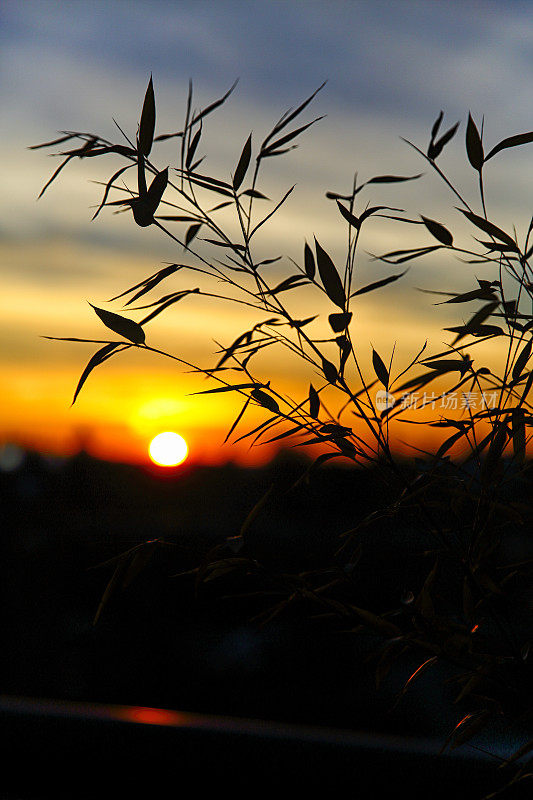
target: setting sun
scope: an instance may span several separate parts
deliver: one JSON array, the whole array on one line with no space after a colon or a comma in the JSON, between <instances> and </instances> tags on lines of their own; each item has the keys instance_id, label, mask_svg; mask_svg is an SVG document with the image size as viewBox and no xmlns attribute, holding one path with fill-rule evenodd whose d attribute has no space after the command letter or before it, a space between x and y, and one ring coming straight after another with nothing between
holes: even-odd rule
<instances>
[{"instance_id":1,"label":"setting sun","mask_svg":"<svg viewBox=\"0 0 533 800\"><path fill-rule=\"evenodd\" d=\"M152 461L159 466L175 466L181 463L187 458L188 452L188 447L186 442L183 437L176 433L172 432L163 432L154 437L150 443L149 448L149 454Z\"/></svg>"}]
</instances>

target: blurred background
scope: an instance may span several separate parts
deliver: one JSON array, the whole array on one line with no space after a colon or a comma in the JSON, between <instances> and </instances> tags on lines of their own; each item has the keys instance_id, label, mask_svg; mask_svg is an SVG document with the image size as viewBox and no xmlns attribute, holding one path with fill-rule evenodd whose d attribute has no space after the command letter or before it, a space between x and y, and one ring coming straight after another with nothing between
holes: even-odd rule
<instances>
[{"instance_id":1,"label":"blurred background","mask_svg":"<svg viewBox=\"0 0 533 800\"><path fill-rule=\"evenodd\" d=\"M276 201L294 183L297 189L257 242L257 257L284 257L271 267L273 283L291 268L287 256L302 264L304 242L315 236L340 265L345 255L345 224L326 191L349 192L355 171L361 181L380 174L427 174L416 182L368 187L360 202L401 207L417 219L420 212L447 225L459 240L464 227L453 196L400 136L426 148L431 126L442 108L445 112L444 129L461 119L461 128L438 161L477 209L475 173L465 161L464 130L469 109L479 124L485 116L485 138L489 146L506 136L530 130L531 20L528 2L334 2L327 7L321 2L66 2L5 2L1 10L2 134L3 188L0 219L1 439L61 456L84 447L95 455L118 461L146 463L148 443L157 432L176 429L189 442L189 458L198 463L265 463L273 451L241 445L221 447L238 407L233 396L190 397L188 393L209 388L201 376L188 374L168 359L130 352L100 367L90 378L74 408L69 408L76 381L94 348L90 345L44 341L40 335L102 338L103 328L86 301L100 305L184 253L158 230L137 228L129 213L116 216L108 208L90 223L104 190L93 181L106 181L123 162L119 156L71 162L37 203L35 199L59 162L46 150L28 151L27 146L53 139L59 129L94 132L122 142L113 120L134 137L149 76L153 74L157 111L157 134L178 131L183 119L189 78L193 78L195 107L203 107L223 94L238 77L237 89L223 107L206 119L201 150L204 172L228 181L250 131L256 145L287 108L296 106L325 80L329 81L301 120L328 115L303 135L297 150L266 162L263 192ZM426 340L440 349L445 325L460 323L464 310L432 305L438 299L415 289L463 290L488 273L485 266L469 267L439 252L414 262L404 279L359 300L352 325L363 365L369 364L372 343L387 363L395 343L398 373ZM217 341L229 346L250 319L239 307L192 295L150 323L150 343L202 367L214 366ZM506 151L487 168L489 215L505 229L516 223L520 236L529 222L531 163L527 147ZM426 230L378 219L368 223L361 242L357 286L399 271L366 255L434 243ZM314 374L280 352L264 361L265 374L283 391L299 394ZM304 291L293 293L295 313L328 311L317 297ZM152 157L160 167L177 162L176 139L155 146ZM188 287L194 278L179 274L163 284L167 291ZM199 241L199 252L213 258L213 249ZM474 244L468 230L463 242Z\"/></svg>"},{"instance_id":2,"label":"blurred background","mask_svg":"<svg viewBox=\"0 0 533 800\"><path fill-rule=\"evenodd\" d=\"M284 256L271 270L282 279L290 257L302 263L304 242L314 236L342 264L346 232L334 203L325 198L326 191L349 192L355 171L363 181L375 175L427 173L419 182L370 187L364 201L390 205L439 220L470 244L452 195L399 136L426 148L432 123L443 108L446 128L461 119L461 128L439 163L476 205L476 176L466 163L463 134L469 109L479 123L484 114L487 143L530 130L531 44L533 21L529 2L382 2L236 2L111 1L48 2L4 0L0 14L2 193L0 200L0 481L4 558L4 692L153 705L354 725L367 684L353 685L353 647L340 647L334 660L328 658L332 642L282 623L262 633L250 623L251 607L194 600L192 583L170 576L194 566L207 547L234 533L277 475L294 481L305 467L305 458L273 448L222 443L239 407L232 395L190 396L211 386L205 379L153 354L129 352L94 371L72 409L73 390L95 346L42 339L41 335L101 338L104 330L86 301L108 308L106 301L184 253L154 229L139 229L128 214L115 216L107 208L91 223L105 181L121 164L97 159L71 162L38 202L36 198L58 163L45 150L29 151L28 146L53 139L60 130L88 131L120 142L113 118L131 135L135 133L149 76L153 73L159 134L181 129L189 78L193 79L196 107L204 107L240 79L232 98L205 124L202 149L210 175L228 181L250 131L258 143L287 108L295 106L327 79L305 119L328 115L304 134L298 149L268 164L261 190L275 200L295 182L296 190L257 245L260 257ZM414 262L405 279L369 296L356 309L353 330L365 366L374 346L387 362L395 342L398 362L403 369L425 340L440 349L443 326L461 323L461 312L433 306L435 299L417 289L468 290L477 277L496 277L438 254ZM315 563L339 532L349 527L384 491L371 473L356 479L346 470L330 470L318 487L304 488L257 525L271 559L281 547L285 556ZM150 344L205 368L215 365L217 341L229 346L251 318L235 308L192 295L150 324ZM520 148L504 153L487 168L489 214L504 229L527 228L532 171L530 154ZM92 620L112 568L96 565L143 541L160 537L174 545L159 550L148 568L93 629ZM429 233L377 219L365 232L358 269L358 286L388 276L394 268L372 261L369 254L433 243ZM282 392L301 398L314 374L299 363L277 356L263 361L264 376ZM150 441L164 431L175 431L186 440L189 456L177 467L156 466L149 456ZM153 150L157 165L176 164L176 139ZM305 295L293 305L295 312L322 313L329 309ZM417 428L412 442L427 445L430 433ZM408 591L410 575L404 575L393 591ZM387 544L396 547L411 533L408 528ZM168 290L187 288L178 273Z\"/></svg>"}]
</instances>

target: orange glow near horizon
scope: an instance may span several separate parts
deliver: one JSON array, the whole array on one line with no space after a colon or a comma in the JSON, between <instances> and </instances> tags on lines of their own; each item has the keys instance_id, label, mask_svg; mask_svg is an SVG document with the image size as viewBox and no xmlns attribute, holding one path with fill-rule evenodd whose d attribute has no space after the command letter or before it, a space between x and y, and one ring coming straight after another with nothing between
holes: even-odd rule
<instances>
[{"instance_id":1,"label":"orange glow near horizon","mask_svg":"<svg viewBox=\"0 0 533 800\"><path fill-rule=\"evenodd\" d=\"M135 706L131 707L113 707L114 715L120 719L129 722L141 724L178 727L190 721L188 715L178 712L165 709L148 707Z\"/></svg>"},{"instance_id":2,"label":"orange glow near horizon","mask_svg":"<svg viewBox=\"0 0 533 800\"><path fill-rule=\"evenodd\" d=\"M37 337L37 331L68 333L68 319L58 329L47 319L37 318L30 327L28 320L20 324L20 354L6 352L0 359L2 366L2 418L0 422L0 443L10 443L48 455L69 456L82 450L97 458L147 467L150 463L146 444L163 431L179 430L189 447L188 465L216 466L231 462L244 466L257 467L269 462L282 446L292 447L304 439L298 436L277 442L250 447L254 437L235 442L266 420L266 410L250 402L229 443L223 443L242 406L242 397L230 392L202 396L198 393L214 385L203 376L186 371L158 357L132 351L100 367L90 376L74 406L69 405L82 368L94 351L94 347L67 342L50 342ZM461 406L461 394L456 392L455 404L450 410L439 401L423 410L407 410L388 426L389 442L392 450L405 458L436 450L449 435L449 429L434 427L424 423L446 416L461 418L468 413ZM283 359L264 365L264 372L281 395L299 401L310 380L316 381L316 372ZM407 338L407 344L396 351L396 374L409 361L422 334L421 320L400 319L397 314L394 332L400 341ZM340 421L365 439L367 431L347 408ZM485 351L479 363L489 363L497 373L502 361L502 354L481 344ZM153 329L154 343L171 350L176 348L167 331ZM361 343L361 365L364 374L372 380L373 374L369 348ZM338 407L338 393L332 389L323 393L324 405L333 415ZM178 327L175 332L187 357L193 340L184 329ZM315 445L295 450L312 458L331 448ZM361 309L356 322L362 333L371 328L371 321ZM449 454L460 459L468 450L463 440ZM385 358L391 349L385 343L386 329L384 325L383 339L375 343ZM445 390L445 380L434 383L436 395ZM16 306L14 294L6 304L7 311ZM213 320L223 327L227 321L217 317L213 308ZM286 426L280 426L264 439L282 432ZM230 342L236 331L227 329L226 340ZM424 389L418 392L418 403L424 400ZM93 323L84 333L95 335ZM213 353L201 354L208 364Z\"/></svg>"},{"instance_id":3,"label":"orange glow near horizon","mask_svg":"<svg viewBox=\"0 0 533 800\"><path fill-rule=\"evenodd\" d=\"M69 456L82 450L94 457L114 462L130 463L145 467L149 465L148 444L160 432L179 430L189 449L187 465L221 465L229 462L254 467L264 465L274 457L282 445L291 447L304 440L300 437L249 447L254 437L235 443L224 440L241 407L240 398L230 393L192 397L193 393L206 385L201 378L183 373L155 371L144 366L143 381L139 380L135 364L104 366L91 377L74 406L69 405L76 379L76 367L69 364L61 364L52 369L31 365L10 365L10 378L2 386L5 405L0 426L0 443L10 443L48 455ZM458 397L456 406L449 411L438 402L422 410L406 409L398 420L392 420L388 428L390 447L404 458L422 455L421 451L434 451L450 434L449 429L423 424L445 415L460 418L466 414ZM251 431L265 420L265 410L251 403L234 433L232 441ZM285 377L276 379L276 388L285 396L300 397L303 382L298 375L291 380ZM367 432L347 409L340 420L365 439ZM294 450L312 458L328 450L327 446L315 445ZM467 454L467 442L461 441L449 452L451 456L459 459ZM336 395L332 389L323 402L333 414ZM435 392L444 391L443 381L439 381ZM281 426L272 435L283 430Z\"/></svg>"}]
</instances>

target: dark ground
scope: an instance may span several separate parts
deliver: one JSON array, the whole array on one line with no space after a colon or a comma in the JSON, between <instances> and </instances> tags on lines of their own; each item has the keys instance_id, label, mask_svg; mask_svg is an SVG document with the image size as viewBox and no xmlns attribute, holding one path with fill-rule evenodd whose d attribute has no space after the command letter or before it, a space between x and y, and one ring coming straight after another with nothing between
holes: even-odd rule
<instances>
[{"instance_id":1,"label":"dark ground","mask_svg":"<svg viewBox=\"0 0 533 800\"><path fill-rule=\"evenodd\" d=\"M261 628L252 619L265 601L224 599L212 587L195 597L193 580L174 574L194 567L208 547L238 532L249 511L274 480L288 486L303 472L305 465L284 455L267 468L246 470L234 467L182 469L167 473L97 461L84 454L57 464L29 453L18 471L0 473L2 576L2 659L0 669L0 694L168 707L180 710L420 735L448 733L460 718L434 671L390 713L396 694L418 663L408 657L402 661L376 694L373 671L365 660L376 642L358 638L315 620L289 613ZM373 473L333 468L320 471L311 482L271 503L248 531L256 549L270 566L310 568L319 564L337 541L337 535L387 499L387 491ZM395 606L427 570L426 543L419 529L408 522L375 528L366 543L372 554L357 590L361 607L379 597ZM123 593L111 600L96 628L91 622L113 567L93 567L141 542L159 537L180 546L158 550L143 573ZM403 557L406 544L414 555L409 561Z\"/></svg>"}]
</instances>

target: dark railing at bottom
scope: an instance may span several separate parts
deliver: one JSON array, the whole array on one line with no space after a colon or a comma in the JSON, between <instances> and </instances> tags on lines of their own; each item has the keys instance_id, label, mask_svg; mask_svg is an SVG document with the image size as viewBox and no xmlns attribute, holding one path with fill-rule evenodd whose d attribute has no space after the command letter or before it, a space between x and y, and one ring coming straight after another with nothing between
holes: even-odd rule
<instances>
[{"instance_id":1,"label":"dark railing at bottom","mask_svg":"<svg viewBox=\"0 0 533 800\"><path fill-rule=\"evenodd\" d=\"M40 798L89 798L143 796L150 798L190 796L194 792L230 791L237 797L275 792L280 798L298 796L313 789L329 793L343 791L350 798L393 798L402 793L412 798L480 798L501 785L495 760L473 748L464 748L438 755L443 741L409 738L224 717L217 717L155 708L103 705L0 696L0 799L5 800L36 800Z\"/></svg>"}]
</instances>

